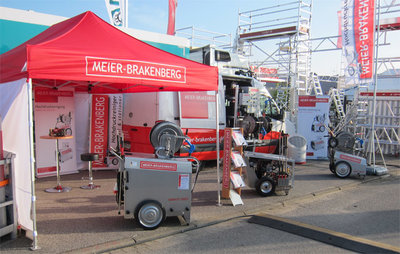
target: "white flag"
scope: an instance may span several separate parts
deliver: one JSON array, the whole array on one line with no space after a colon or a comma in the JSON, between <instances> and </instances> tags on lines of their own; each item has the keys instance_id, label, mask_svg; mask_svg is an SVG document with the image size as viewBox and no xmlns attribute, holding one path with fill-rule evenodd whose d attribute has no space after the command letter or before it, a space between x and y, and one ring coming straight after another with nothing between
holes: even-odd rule
<instances>
[{"instance_id":1,"label":"white flag","mask_svg":"<svg viewBox=\"0 0 400 254\"><path fill-rule=\"evenodd\" d=\"M126 26L125 11L124 0L105 0L105 2L110 21L111 24L115 26L124 27Z\"/></svg>"}]
</instances>

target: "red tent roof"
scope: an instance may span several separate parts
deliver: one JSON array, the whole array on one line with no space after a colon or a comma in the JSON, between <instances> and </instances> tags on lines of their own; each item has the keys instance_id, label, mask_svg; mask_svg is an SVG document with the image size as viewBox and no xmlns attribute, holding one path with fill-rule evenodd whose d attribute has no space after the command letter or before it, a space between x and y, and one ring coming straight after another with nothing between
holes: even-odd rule
<instances>
[{"instance_id":1,"label":"red tent roof","mask_svg":"<svg viewBox=\"0 0 400 254\"><path fill-rule=\"evenodd\" d=\"M79 89L95 93L117 93L163 91L188 91L201 90L206 91L217 90L218 76L217 68L204 65L166 52L147 44L124 33L104 21L89 11L54 25L35 37L0 56L0 83L16 80L24 77L33 79L33 83L53 87L58 87L66 85L73 85Z\"/></svg>"}]
</instances>

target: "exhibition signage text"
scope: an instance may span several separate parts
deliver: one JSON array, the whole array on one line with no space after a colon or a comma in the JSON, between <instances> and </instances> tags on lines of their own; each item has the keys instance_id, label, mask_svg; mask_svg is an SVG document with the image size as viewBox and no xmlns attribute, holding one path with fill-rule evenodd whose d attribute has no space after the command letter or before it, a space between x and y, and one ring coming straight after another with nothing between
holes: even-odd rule
<instances>
[{"instance_id":1,"label":"exhibition signage text","mask_svg":"<svg viewBox=\"0 0 400 254\"><path fill-rule=\"evenodd\" d=\"M114 78L141 79L159 81L181 83L186 83L186 68L181 66L176 66L142 61L130 60L123 60L119 59L103 58L86 56L86 76L98 76Z\"/></svg>"}]
</instances>

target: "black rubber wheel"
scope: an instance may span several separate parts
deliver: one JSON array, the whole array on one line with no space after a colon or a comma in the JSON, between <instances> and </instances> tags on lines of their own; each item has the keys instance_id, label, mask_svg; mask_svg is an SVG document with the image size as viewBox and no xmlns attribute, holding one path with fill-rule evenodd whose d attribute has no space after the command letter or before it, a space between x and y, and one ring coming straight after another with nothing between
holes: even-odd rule
<instances>
[{"instance_id":1,"label":"black rubber wheel","mask_svg":"<svg viewBox=\"0 0 400 254\"><path fill-rule=\"evenodd\" d=\"M263 177L257 181L255 187L258 194L264 197L272 195L275 191L275 184L273 180L269 177Z\"/></svg>"},{"instance_id":2,"label":"black rubber wheel","mask_svg":"<svg viewBox=\"0 0 400 254\"><path fill-rule=\"evenodd\" d=\"M205 166L206 162L207 161L199 161L198 170L199 172L203 170ZM197 169L196 164L195 166L192 162L192 173L196 173L197 171Z\"/></svg>"},{"instance_id":3,"label":"black rubber wheel","mask_svg":"<svg viewBox=\"0 0 400 254\"><path fill-rule=\"evenodd\" d=\"M152 200L148 200L139 204L136 209L134 214L136 222L144 229L149 230L156 229L165 218L165 213L160 203L156 201Z\"/></svg>"},{"instance_id":4,"label":"black rubber wheel","mask_svg":"<svg viewBox=\"0 0 400 254\"><path fill-rule=\"evenodd\" d=\"M167 121L163 121L156 124L152 129L150 133L150 141L152 145L154 148L159 147L162 135L164 134L168 134L178 136L183 136L182 130L175 124ZM178 152L184 140L182 139L178 139L177 138L175 147L173 149L174 153Z\"/></svg>"},{"instance_id":5,"label":"black rubber wheel","mask_svg":"<svg viewBox=\"0 0 400 254\"><path fill-rule=\"evenodd\" d=\"M338 139L335 137L330 137L328 140L328 146L331 148L335 148L338 144Z\"/></svg>"},{"instance_id":6,"label":"black rubber wheel","mask_svg":"<svg viewBox=\"0 0 400 254\"><path fill-rule=\"evenodd\" d=\"M335 167L334 171L336 176L343 179L348 177L351 173L352 172L352 168L351 168L350 164L344 161L340 161L335 164Z\"/></svg>"},{"instance_id":7,"label":"black rubber wheel","mask_svg":"<svg viewBox=\"0 0 400 254\"><path fill-rule=\"evenodd\" d=\"M84 161L95 161L99 159L99 154L95 153L83 153L85 154L81 154L81 160Z\"/></svg>"},{"instance_id":8,"label":"black rubber wheel","mask_svg":"<svg viewBox=\"0 0 400 254\"><path fill-rule=\"evenodd\" d=\"M120 186L121 182L119 181L123 180L121 178L121 174L123 173L119 172L117 174L117 179L116 177L117 183L117 192L115 196L116 196L116 202L118 205L119 201L119 195L121 198L121 204L125 203L124 202L124 191L123 186ZM120 188L121 187L123 188Z\"/></svg>"},{"instance_id":9,"label":"black rubber wheel","mask_svg":"<svg viewBox=\"0 0 400 254\"><path fill-rule=\"evenodd\" d=\"M243 127L243 135L246 137L250 134L256 131L257 126L256 124L256 120L253 116L247 115L245 116L244 116L243 120L239 122L239 125L242 129Z\"/></svg>"},{"instance_id":10,"label":"black rubber wheel","mask_svg":"<svg viewBox=\"0 0 400 254\"><path fill-rule=\"evenodd\" d=\"M329 167L330 171L334 174L335 174L335 166L333 162L330 162Z\"/></svg>"}]
</instances>

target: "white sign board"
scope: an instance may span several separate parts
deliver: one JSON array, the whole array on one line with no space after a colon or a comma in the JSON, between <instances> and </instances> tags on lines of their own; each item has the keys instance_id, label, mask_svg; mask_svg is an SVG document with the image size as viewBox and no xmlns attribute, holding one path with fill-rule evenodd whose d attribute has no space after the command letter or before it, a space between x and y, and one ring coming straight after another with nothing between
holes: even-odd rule
<instances>
[{"instance_id":1,"label":"white sign board","mask_svg":"<svg viewBox=\"0 0 400 254\"><path fill-rule=\"evenodd\" d=\"M297 120L297 128L299 134L306 138L307 142L307 148L306 152L307 156L307 159L327 159L328 157L327 143L328 137L329 111L329 96L299 96L299 104Z\"/></svg>"}]
</instances>

